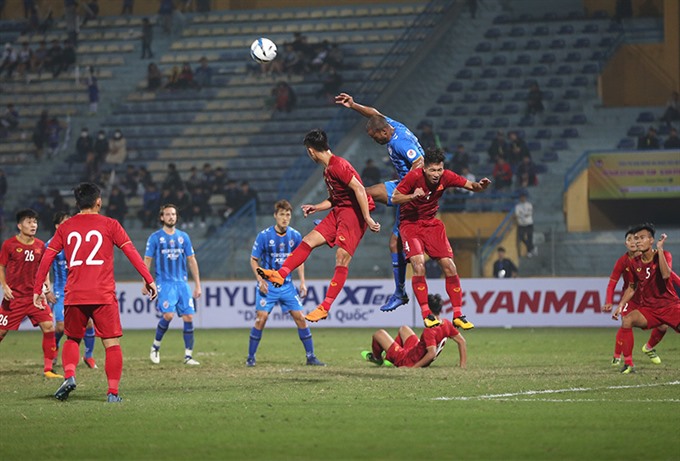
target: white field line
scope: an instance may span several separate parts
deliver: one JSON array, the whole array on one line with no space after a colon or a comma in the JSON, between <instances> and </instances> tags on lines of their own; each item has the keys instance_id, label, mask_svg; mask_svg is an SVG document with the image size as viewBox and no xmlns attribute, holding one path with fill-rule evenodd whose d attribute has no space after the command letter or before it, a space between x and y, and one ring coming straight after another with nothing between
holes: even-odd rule
<instances>
[{"instance_id":1,"label":"white field line","mask_svg":"<svg viewBox=\"0 0 680 461\"><path fill-rule=\"evenodd\" d=\"M680 399L628 399L624 400L614 399L555 399L539 398L535 399L531 398L499 398L494 401L521 402L540 402L561 403L565 402L569 403L580 402L606 402L629 403L680 403Z\"/></svg>"},{"instance_id":2,"label":"white field line","mask_svg":"<svg viewBox=\"0 0 680 461\"><path fill-rule=\"evenodd\" d=\"M673 381L666 383L659 383L632 385L612 386L593 388L571 388L548 390L532 390L514 393L490 394L477 396L441 397L434 398L433 400L450 401L485 400L507 399L513 397L536 395L581 392L585 392L605 390L630 389L680 385L680 381Z\"/></svg>"}]
</instances>

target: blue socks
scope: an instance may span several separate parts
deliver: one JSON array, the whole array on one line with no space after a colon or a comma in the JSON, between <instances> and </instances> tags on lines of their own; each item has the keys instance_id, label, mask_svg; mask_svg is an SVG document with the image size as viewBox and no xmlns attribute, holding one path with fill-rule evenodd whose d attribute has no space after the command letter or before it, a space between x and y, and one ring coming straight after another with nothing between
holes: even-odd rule
<instances>
[{"instance_id":1,"label":"blue socks","mask_svg":"<svg viewBox=\"0 0 680 461\"><path fill-rule=\"evenodd\" d=\"M170 322L163 317L159 321L156 332L155 339L153 343L154 350L159 350L164 335L167 331L169 327Z\"/></svg>"},{"instance_id":2,"label":"blue socks","mask_svg":"<svg viewBox=\"0 0 680 461\"><path fill-rule=\"evenodd\" d=\"M92 358L94 349L95 339L95 331L94 327L90 327L92 328L87 328L84 339L85 349L85 358Z\"/></svg>"},{"instance_id":3,"label":"blue socks","mask_svg":"<svg viewBox=\"0 0 680 461\"><path fill-rule=\"evenodd\" d=\"M55 329L55 346L57 350L59 349L59 345L60 341L64 334L64 331L58 332Z\"/></svg>"},{"instance_id":4,"label":"blue socks","mask_svg":"<svg viewBox=\"0 0 680 461\"><path fill-rule=\"evenodd\" d=\"M393 271L393 275L395 283L395 295L404 295L405 293L406 265L406 261L403 252L396 253L391 253Z\"/></svg>"},{"instance_id":5,"label":"blue socks","mask_svg":"<svg viewBox=\"0 0 680 461\"><path fill-rule=\"evenodd\" d=\"M299 337L302 342L305 349L306 355L308 357L314 357L314 348L313 344L312 335L310 330L308 327L303 329L298 329L298 333Z\"/></svg>"},{"instance_id":6,"label":"blue socks","mask_svg":"<svg viewBox=\"0 0 680 461\"><path fill-rule=\"evenodd\" d=\"M249 345L248 356L250 358L254 358L262 336L263 331L257 329L253 327L250 333Z\"/></svg>"},{"instance_id":7,"label":"blue socks","mask_svg":"<svg viewBox=\"0 0 680 461\"><path fill-rule=\"evenodd\" d=\"M193 350L194 342L194 333L193 322L184 322L183 332L183 336L185 345L185 349Z\"/></svg>"}]
</instances>

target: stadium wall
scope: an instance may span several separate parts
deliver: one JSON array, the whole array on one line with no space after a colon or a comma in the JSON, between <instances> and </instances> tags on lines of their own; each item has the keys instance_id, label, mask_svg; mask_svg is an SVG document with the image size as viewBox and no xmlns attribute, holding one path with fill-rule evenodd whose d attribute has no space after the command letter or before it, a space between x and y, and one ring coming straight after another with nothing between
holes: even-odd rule
<instances>
[{"instance_id":1,"label":"stadium wall","mask_svg":"<svg viewBox=\"0 0 680 461\"><path fill-rule=\"evenodd\" d=\"M615 327L620 323L612 320L609 313L600 312L600 308L604 303L608 278L590 278L462 279L464 312L477 328L492 327ZM379 308L392 293L394 288L392 279L349 279L326 319L312 328L345 327L397 328L402 325L422 327L419 308L415 305L414 296L410 293L411 302L390 313L381 312ZM203 281L203 296L197 300L197 312L194 318L195 328L250 328L255 320L255 283L247 281ZM159 317L154 304L140 294L140 283L118 283L117 290L123 329L152 329L156 327ZM308 295L303 300L305 311L311 311L323 300L327 287L327 281L308 281ZM288 315L282 315L279 309L275 309L268 319L267 328L292 328L294 324ZM444 304L446 318L452 318L452 309L446 294L443 279L428 280L430 293L441 293L446 298ZM182 328L182 322L176 321L171 324L171 328ZM22 323L21 329L31 329L30 321ZM622 291L620 285L614 299L618 301Z\"/></svg>"}]
</instances>

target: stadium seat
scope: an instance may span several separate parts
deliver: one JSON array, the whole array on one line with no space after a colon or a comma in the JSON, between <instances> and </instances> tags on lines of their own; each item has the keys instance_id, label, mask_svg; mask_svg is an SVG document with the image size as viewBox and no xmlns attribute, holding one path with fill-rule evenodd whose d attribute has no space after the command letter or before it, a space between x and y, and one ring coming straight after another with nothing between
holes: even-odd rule
<instances>
[{"instance_id":1,"label":"stadium seat","mask_svg":"<svg viewBox=\"0 0 680 461\"><path fill-rule=\"evenodd\" d=\"M596 10L592 15L591 17L594 19L609 19L609 13L605 10Z\"/></svg>"},{"instance_id":2,"label":"stadium seat","mask_svg":"<svg viewBox=\"0 0 680 461\"><path fill-rule=\"evenodd\" d=\"M560 137L567 139L574 138L578 138L579 136L578 130L575 128L571 127L569 128L565 128L562 133Z\"/></svg>"},{"instance_id":3,"label":"stadium seat","mask_svg":"<svg viewBox=\"0 0 680 461\"><path fill-rule=\"evenodd\" d=\"M591 43L590 39L584 37L580 37L582 38L577 39L574 44L573 47L577 49L585 49L590 48L591 44Z\"/></svg>"},{"instance_id":4,"label":"stadium seat","mask_svg":"<svg viewBox=\"0 0 680 461\"><path fill-rule=\"evenodd\" d=\"M550 42L549 47L551 49L560 50L558 49L563 49L567 46L566 45L565 41L561 39L555 39Z\"/></svg>"},{"instance_id":5,"label":"stadium seat","mask_svg":"<svg viewBox=\"0 0 680 461\"><path fill-rule=\"evenodd\" d=\"M431 117L433 117L442 116L444 112L442 107L438 106L434 106L427 110L426 115L426 116Z\"/></svg>"},{"instance_id":6,"label":"stadium seat","mask_svg":"<svg viewBox=\"0 0 680 461\"><path fill-rule=\"evenodd\" d=\"M551 139L552 137L552 131L549 129L545 128L543 129L539 129L536 133L534 137L537 139Z\"/></svg>"},{"instance_id":7,"label":"stadium seat","mask_svg":"<svg viewBox=\"0 0 680 461\"><path fill-rule=\"evenodd\" d=\"M512 90L513 88L513 84L511 80L499 80L495 88L497 90L501 91L505 91Z\"/></svg>"},{"instance_id":8,"label":"stadium seat","mask_svg":"<svg viewBox=\"0 0 680 461\"><path fill-rule=\"evenodd\" d=\"M471 79L473 75L471 70L469 69L461 69L456 75L457 80L458 79Z\"/></svg>"},{"instance_id":9,"label":"stadium seat","mask_svg":"<svg viewBox=\"0 0 680 461\"><path fill-rule=\"evenodd\" d=\"M609 48L613 46L615 42L615 39L611 37L604 37L598 42L598 46L601 48Z\"/></svg>"},{"instance_id":10,"label":"stadium seat","mask_svg":"<svg viewBox=\"0 0 680 461\"><path fill-rule=\"evenodd\" d=\"M513 96L512 100L515 101L526 101L527 97L527 93L523 91L516 91Z\"/></svg>"},{"instance_id":11,"label":"stadium seat","mask_svg":"<svg viewBox=\"0 0 680 461\"><path fill-rule=\"evenodd\" d=\"M472 132L468 131L461 131L458 136L457 141L462 142L469 142L474 140L474 136Z\"/></svg>"},{"instance_id":12,"label":"stadium seat","mask_svg":"<svg viewBox=\"0 0 680 461\"><path fill-rule=\"evenodd\" d=\"M467 103L476 103L480 100L478 94L472 93L465 93L463 97L462 102Z\"/></svg>"},{"instance_id":13,"label":"stadium seat","mask_svg":"<svg viewBox=\"0 0 680 461\"><path fill-rule=\"evenodd\" d=\"M565 58L564 61L566 63L576 63L581 61L581 54L578 52L569 52Z\"/></svg>"},{"instance_id":14,"label":"stadium seat","mask_svg":"<svg viewBox=\"0 0 680 461\"><path fill-rule=\"evenodd\" d=\"M520 26L513 26L508 35L511 37L522 37L526 35L526 30L524 27Z\"/></svg>"},{"instance_id":15,"label":"stadium seat","mask_svg":"<svg viewBox=\"0 0 680 461\"><path fill-rule=\"evenodd\" d=\"M518 126L523 127L529 127L534 126L535 122L534 117L533 117L529 115L524 115L518 124Z\"/></svg>"},{"instance_id":16,"label":"stadium seat","mask_svg":"<svg viewBox=\"0 0 680 461\"><path fill-rule=\"evenodd\" d=\"M636 147L636 141L630 138L622 138L619 142L616 147L619 149L635 149Z\"/></svg>"},{"instance_id":17,"label":"stadium seat","mask_svg":"<svg viewBox=\"0 0 680 461\"><path fill-rule=\"evenodd\" d=\"M566 140L564 139L559 138L554 140L553 139L552 145L551 143L550 149L556 151L564 150L568 149L568 144Z\"/></svg>"},{"instance_id":18,"label":"stadium seat","mask_svg":"<svg viewBox=\"0 0 680 461\"><path fill-rule=\"evenodd\" d=\"M468 107L464 106L456 106L451 113L451 115L458 116L466 116L470 113Z\"/></svg>"},{"instance_id":19,"label":"stadium seat","mask_svg":"<svg viewBox=\"0 0 680 461\"><path fill-rule=\"evenodd\" d=\"M499 92L494 92L490 93L487 99L488 102L494 103L498 103L502 102L504 98L503 93Z\"/></svg>"},{"instance_id":20,"label":"stadium seat","mask_svg":"<svg viewBox=\"0 0 680 461\"><path fill-rule=\"evenodd\" d=\"M575 88L568 88L565 92L562 98L566 100L574 100L579 99L581 95L579 90Z\"/></svg>"},{"instance_id":21,"label":"stadium seat","mask_svg":"<svg viewBox=\"0 0 680 461\"><path fill-rule=\"evenodd\" d=\"M481 57L477 56L473 56L469 58L465 61L465 66L470 67L477 67L482 65L482 61Z\"/></svg>"},{"instance_id":22,"label":"stadium seat","mask_svg":"<svg viewBox=\"0 0 680 461\"><path fill-rule=\"evenodd\" d=\"M538 174L542 174L547 173L548 169L548 166L543 163L535 163L535 172Z\"/></svg>"},{"instance_id":23,"label":"stadium seat","mask_svg":"<svg viewBox=\"0 0 680 461\"><path fill-rule=\"evenodd\" d=\"M532 36L546 36L550 34L550 32L549 27L545 26L537 26L532 33Z\"/></svg>"},{"instance_id":24,"label":"stadium seat","mask_svg":"<svg viewBox=\"0 0 680 461\"><path fill-rule=\"evenodd\" d=\"M487 91L489 86L487 82L482 80L476 80L473 84L471 88L474 91Z\"/></svg>"},{"instance_id":25,"label":"stadium seat","mask_svg":"<svg viewBox=\"0 0 680 461\"><path fill-rule=\"evenodd\" d=\"M571 109L570 103L567 101L559 101L554 105L553 110L554 112L561 113L569 112Z\"/></svg>"},{"instance_id":26,"label":"stadium seat","mask_svg":"<svg viewBox=\"0 0 680 461\"><path fill-rule=\"evenodd\" d=\"M447 87L447 91L450 92L461 92L463 89L463 85L461 82L455 81L450 83Z\"/></svg>"},{"instance_id":27,"label":"stadium seat","mask_svg":"<svg viewBox=\"0 0 680 461\"><path fill-rule=\"evenodd\" d=\"M521 54L519 55L518 55L516 60L515 63L517 65L529 65L531 62L531 56L527 54Z\"/></svg>"},{"instance_id":28,"label":"stadium seat","mask_svg":"<svg viewBox=\"0 0 680 461\"><path fill-rule=\"evenodd\" d=\"M573 79L573 81L572 79L571 86L583 87L590 86L590 81L587 77L583 76L578 76Z\"/></svg>"},{"instance_id":29,"label":"stadium seat","mask_svg":"<svg viewBox=\"0 0 680 461\"><path fill-rule=\"evenodd\" d=\"M585 115L583 114L574 114L569 121L569 124L574 125L584 125L587 123L587 119Z\"/></svg>"},{"instance_id":30,"label":"stadium seat","mask_svg":"<svg viewBox=\"0 0 680 461\"><path fill-rule=\"evenodd\" d=\"M494 119L491 126L494 128L505 128L509 127L510 123L509 119L506 117L499 117Z\"/></svg>"},{"instance_id":31,"label":"stadium seat","mask_svg":"<svg viewBox=\"0 0 680 461\"><path fill-rule=\"evenodd\" d=\"M517 17L518 22L530 22L534 20L534 17L529 13L522 13Z\"/></svg>"},{"instance_id":32,"label":"stadium seat","mask_svg":"<svg viewBox=\"0 0 680 461\"><path fill-rule=\"evenodd\" d=\"M565 64L559 66L556 72L557 74L562 76L564 75L568 75L573 73L573 69L571 65Z\"/></svg>"},{"instance_id":33,"label":"stadium seat","mask_svg":"<svg viewBox=\"0 0 680 461\"><path fill-rule=\"evenodd\" d=\"M641 123L651 123L655 122L656 118L655 114L652 112L648 111L644 111L639 113L636 119L636 122Z\"/></svg>"},{"instance_id":34,"label":"stadium seat","mask_svg":"<svg viewBox=\"0 0 680 461\"><path fill-rule=\"evenodd\" d=\"M493 115L494 110L492 105L485 104L480 106L479 107L477 111L477 115L484 116L489 116Z\"/></svg>"},{"instance_id":35,"label":"stadium seat","mask_svg":"<svg viewBox=\"0 0 680 461\"><path fill-rule=\"evenodd\" d=\"M483 138L484 141L491 141L496 138L497 130L487 130L484 135Z\"/></svg>"},{"instance_id":36,"label":"stadium seat","mask_svg":"<svg viewBox=\"0 0 680 461\"><path fill-rule=\"evenodd\" d=\"M594 23L588 23L582 28L581 32L585 34L595 34L599 32L599 28L598 24Z\"/></svg>"},{"instance_id":37,"label":"stadium seat","mask_svg":"<svg viewBox=\"0 0 680 461\"><path fill-rule=\"evenodd\" d=\"M558 30L557 34L560 35L570 35L574 33L574 27L570 24L566 24L561 26Z\"/></svg>"},{"instance_id":38,"label":"stadium seat","mask_svg":"<svg viewBox=\"0 0 680 461\"><path fill-rule=\"evenodd\" d=\"M492 78L494 79L498 77L498 73L496 69L492 68L484 68L480 77L481 78Z\"/></svg>"},{"instance_id":39,"label":"stadium seat","mask_svg":"<svg viewBox=\"0 0 680 461\"><path fill-rule=\"evenodd\" d=\"M454 130L458 128L458 122L454 119L445 119L444 122L441 127L443 129Z\"/></svg>"},{"instance_id":40,"label":"stadium seat","mask_svg":"<svg viewBox=\"0 0 680 461\"><path fill-rule=\"evenodd\" d=\"M508 52L513 51L516 49L517 45L515 41L505 41L503 42L502 42L500 50L503 51Z\"/></svg>"},{"instance_id":41,"label":"stadium seat","mask_svg":"<svg viewBox=\"0 0 680 461\"><path fill-rule=\"evenodd\" d=\"M559 156L557 152L555 151L549 151L551 150L544 152L540 159L541 162L554 162L559 161Z\"/></svg>"},{"instance_id":42,"label":"stadium seat","mask_svg":"<svg viewBox=\"0 0 680 461\"><path fill-rule=\"evenodd\" d=\"M536 66L534 67L533 67L530 73L531 76L535 77L546 76L548 72L548 70L546 66Z\"/></svg>"},{"instance_id":43,"label":"stadium seat","mask_svg":"<svg viewBox=\"0 0 680 461\"><path fill-rule=\"evenodd\" d=\"M496 39L500 37L501 36L501 32L499 28L496 27L488 29L483 36L488 39Z\"/></svg>"},{"instance_id":44,"label":"stadium seat","mask_svg":"<svg viewBox=\"0 0 680 461\"><path fill-rule=\"evenodd\" d=\"M529 39L525 45L524 49L527 50L537 50L541 48L541 41L536 39Z\"/></svg>"},{"instance_id":45,"label":"stadium seat","mask_svg":"<svg viewBox=\"0 0 680 461\"><path fill-rule=\"evenodd\" d=\"M475 47L475 51L478 52L482 53L489 52L492 50L492 44L488 42L481 42Z\"/></svg>"},{"instance_id":46,"label":"stadium seat","mask_svg":"<svg viewBox=\"0 0 680 461\"><path fill-rule=\"evenodd\" d=\"M553 53L544 53L541 57L538 62L541 64L549 65L555 63L556 59L556 55Z\"/></svg>"},{"instance_id":47,"label":"stadium seat","mask_svg":"<svg viewBox=\"0 0 680 461\"><path fill-rule=\"evenodd\" d=\"M604 60L606 57L605 53L602 51L593 51L588 60L600 62Z\"/></svg>"},{"instance_id":48,"label":"stadium seat","mask_svg":"<svg viewBox=\"0 0 680 461\"><path fill-rule=\"evenodd\" d=\"M505 105L502 111L502 114L507 115L511 115L518 114L519 112L519 106L520 105L512 103L514 104L509 104Z\"/></svg>"},{"instance_id":49,"label":"stadium seat","mask_svg":"<svg viewBox=\"0 0 680 461\"><path fill-rule=\"evenodd\" d=\"M543 100L546 101L552 101L554 98L554 94L552 90L545 90L542 92L543 96Z\"/></svg>"},{"instance_id":50,"label":"stadium seat","mask_svg":"<svg viewBox=\"0 0 680 461\"><path fill-rule=\"evenodd\" d=\"M484 123L483 119L479 118L471 118L467 125L467 128L474 129L484 128Z\"/></svg>"},{"instance_id":51,"label":"stadium seat","mask_svg":"<svg viewBox=\"0 0 680 461\"><path fill-rule=\"evenodd\" d=\"M507 60L506 56L502 55L495 55L491 60L488 65L495 66L504 66L507 64Z\"/></svg>"},{"instance_id":52,"label":"stadium seat","mask_svg":"<svg viewBox=\"0 0 680 461\"><path fill-rule=\"evenodd\" d=\"M454 99L452 95L448 94L443 94L436 100L437 104L449 104L453 103Z\"/></svg>"},{"instance_id":53,"label":"stadium seat","mask_svg":"<svg viewBox=\"0 0 680 461\"><path fill-rule=\"evenodd\" d=\"M505 77L510 78L518 78L522 77L522 69L519 67L509 67L505 75Z\"/></svg>"},{"instance_id":54,"label":"stadium seat","mask_svg":"<svg viewBox=\"0 0 680 461\"><path fill-rule=\"evenodd\" d=\"M561 88L563 85L563 79L559 77L551 77L547 83L546 86L548 88Z\"/></svg>"},{"instance_id":55,"label":"stadium seat","mask_svg":"<svg viewBox=\"0 0 680 461\"><path fill-rule=\"evenodd\" d=\"M595 74L599 73L599 68L598 64L593 63L589 63L584 65L581 70L581 73L586 74Z\"/></svg>"},{"instance_id":56,"label":"stadium seat","mask_svg":"<svg viewBox=\"0 0 680 461\"><path fill-rule=\"evenodd\" d=\"M540 141L532 140L527 142L527 146L530 152L537 152L542 150L542 145Z\"/></svg>"},{"instance_id":57,"label":"stadium seat","mask_svg":"<svg viewBox=\"0 0 680 461\"><path fill-rule=\"evenodd\" d=\"M642 136L645 134L645 130L643 126L638 125L634 125L628 129L627 134L629 137L633 137L637 138Z\"/></svg>"},{"instance_id":58,"label":"stadium seat","mask_svg":"<svg viewBox=\"0 0 680 461\"><path fill-rule=\"evenodd\" d=\"M545 13L544 14L542 18L544 21L554 21L558 19L558 18L557 14L553 11L550 11Z\"/></svg>"},{"instance_id":59,"label":"stadium seat","mask_svg":"<svg viewBox=\"0 0 680 461\"><path fill-rule=\"evenodd\" d=\"M511 20L510 16L506 14L500 14L502 15L497 15L493 20L493 24L506 24L510 22Z\"/></svg>"},{"instance_id":60,"label":"stadium seat","mask_svg":"<svg viewBox=\"0 0 680 461\"><path fill-rule=\"evenodd\" d=\"M556 115L547 115L543 120L543 124L546 126L556 126L561 124L561 122L560 118Z\"/></svg>"},{"instance_id":61,"label":"stadium seat","mask_svg":"<svg viewBox=\"0 0 680 461\"><path fill-rule=\"evenodd\" d=\"M624 31L623 25L618 23L614 21L612 21L607 28L607 32L610 33L620 33Z\"/></svg>"}]
</instances>

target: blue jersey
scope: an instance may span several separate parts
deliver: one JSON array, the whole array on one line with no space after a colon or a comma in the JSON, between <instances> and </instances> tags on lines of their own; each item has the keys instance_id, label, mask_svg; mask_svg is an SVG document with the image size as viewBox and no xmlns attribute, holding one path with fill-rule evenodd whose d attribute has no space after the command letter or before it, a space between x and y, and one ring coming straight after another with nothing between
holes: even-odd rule
<instances>
[{"instance_id":1,"label":"blue jersey","mask_svg":"<svg viewBox=\"0 0 680 461\"><path fill-rule=\"evenodd\" d=\"M53 292L63 294L66 283L68 272L66 257L63 250L57 254L52 264L53 276ZM47 248L51 241L51 239L45 243L45 248Z\"/></svg>"},{"instance_id":2,"label":"blue jersey","mask_svg":"<svg viewBox=\"0 0 680 461\"><path fill-rule=\"evenodd\" d=\"M155 280L157 284L164 282L187 282L188 278L187 273L187 257L192 256L195 254L188 234L180 230L176 229L173 234L168 234L162 229L152 233L148 239L145 252L145 256L154 259L155 267Z\"/></svg>"},{"instance_id":3,"label":"blue jersey","mask_svg":"<svg viewBox=\"0 0 680 461\"><path fill-rule=\"evenodd\" d=\"M394 128L394 132L390 140L387 144L388 153L391 161L396 170L400 180L409 172L412 165L417 159L424 156L424 151L415 135L404 125L388 117L385 117L388 123Z\"/></svg>"},{"instance_id":4,"label":"blue jersey","mask_svg":"<svg viewBox=\"0 0 680 461\"><path fill-rule=\"evenodd\" d=\"M301 234L293 228L289 226L285 234L282 235L277 233L274 225L260 232L256 238L252 249L251 256L257 259L260 267L267 269L277 270L281 268L283 263L293 250L298 247L302 240ZM292 278L290 273L286 278L285 283L292 283Z\"/></svg>"}]
</instances>

